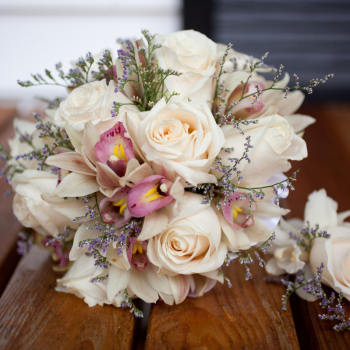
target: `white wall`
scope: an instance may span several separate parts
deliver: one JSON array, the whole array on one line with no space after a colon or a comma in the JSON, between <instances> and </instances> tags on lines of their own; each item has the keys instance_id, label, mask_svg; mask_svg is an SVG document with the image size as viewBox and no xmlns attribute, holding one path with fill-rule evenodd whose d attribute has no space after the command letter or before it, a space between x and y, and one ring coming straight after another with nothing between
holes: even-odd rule
<instances>
[{"instance_id":1,"label":"white wall","mask_svg":"<svg viewBox=\"0 0 350 350\"><path fill-rule=\"evenodd\" d=\"M30 73L44 73L45 68L55 71L55 64L61 60L65 72L70 68L69 62L83 56L88 52L97 53L106 48L110 48L115 54L118 47L116 43L116 38L139 37L141 29L146 28L152 33L166 34L181 29L182 22L181 15L181 0L54 0L0 0L0 100L27 99L38 95L49 97L53 97L65 94L64 88L54 86L22 88L17 83L17 79L24 80L31 78Z\"/></svg>"}]
</instances>

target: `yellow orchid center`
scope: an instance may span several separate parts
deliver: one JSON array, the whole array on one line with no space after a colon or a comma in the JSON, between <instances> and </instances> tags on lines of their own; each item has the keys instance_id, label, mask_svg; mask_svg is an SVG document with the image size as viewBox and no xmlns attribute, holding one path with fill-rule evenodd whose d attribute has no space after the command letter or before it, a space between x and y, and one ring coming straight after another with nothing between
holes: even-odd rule
<instances>
[{"instance_id":1,"label":"yellow orchid center","mask_svg":"<svg viewBox=\"0 0 350 350\"><path fill-rule=\"evenodd\" d=\"M114 149L114 153L113 155L119 159L117 160L123 160L127 162L128 160L125 154L124 147L125 146L121 143L116 144L116 145Z\"/></svg>"},{"instance_id":2,"label":"yellow orchid center","mask_svg":"<svg viewBox=\"0 0 350 350\"><path fill-rule=\"evenodd\" d=\"M291 261L292 262L296 262L297 260L296 254L294 250L293 250L291 254L290 262Z\"/></svg>"},{"instance_id":3,"label":"yellow orchid center","mask_svg":"<svg viewBox=\"0 0 350 350\"><path fill-rule=\"evenodd\" d=\"M137 242L136 242L133 247L132 254L136 254L136 252L140 252L138 253L143 254L143 251L141 243Z\"/></svg>"},{"instance_id":4,"label":"yellow orchid center","mask_svg":"<svg viewBox=\"0 0 350 350\"><path fill-rule=\"evenodd\" d=\"M160 194L159 195L158 189L158 185L156 185L146 193L143 196L143 198L147 201L145 202L150 202L159 198L164 198L164 196Z\"/></svg>"},{"instance_id":5,"label":"yellow orchid center","mask_svg":"<svg viewBox=\"0 0 350 350\"><path fill-rule=\"evenodd\" d=\"M122 213L127 206L126 196L124 199L123 197L120 201L113 203L113 206L119 207L119 211L121 215Z\"/></svg>"},{"instance_id":6,"label":"yellow orchid center","mask_svg":"<svg viewBox=\"0 0 350 350\"><path fill-rule=\"evenodd\" d=\"M233 219L237 218L239 212L242 212L242 209L236 205L232 207L232 217Z\"/></svg>"}]
</instances>

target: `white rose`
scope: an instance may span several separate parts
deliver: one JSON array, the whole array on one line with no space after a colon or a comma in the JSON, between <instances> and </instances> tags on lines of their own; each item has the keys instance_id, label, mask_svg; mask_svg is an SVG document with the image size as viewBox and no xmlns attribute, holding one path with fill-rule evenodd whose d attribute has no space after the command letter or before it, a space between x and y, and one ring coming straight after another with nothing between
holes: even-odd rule
<instances>
[{"instance_id":1,"label":"white rose","mask_svg":"<svg viewBox=\"0 0 350 350\"><path fill-rule=\"evenodd\" d=\"M136 149L140 149L147 160L161 163L170 168L173 168L176 173L185 180L192 184L217 182L215 176L208 173L215 158L225 141L223 133L221 129L216 123L209 108L205 102L198 104L176 99L172 100L167 105L163 98L154 107L144 118L138 125L138 130L128 116L126 118L126 123L128 131L135 144L137 145Z\"/></svg>"},{"instance_id":2,"label":"white rose","mask_svg":"<svg viewBox=\"0 0 350 350\"><path fill-rule=\"evenodd\" d=\"M24 227L30 227L45 236L49 234L53 236L63 232L65 226L70 226L74 228L77 224L72 223L67 217L53 210L53 208L46 202L42 199L42 195L48 195L52 194L56 187L57 183L57 175L51 174L43 171L31 170L26 170L22 173L18 173L13 177L12 184L15 194L13 204L13 210L14 214Z\"/></svg>"},{"instance_id":3,"label":"white rose","mask_svg":"<svg viewBox=\"0 0 350 350\"><path fill-rule=\"evenodd\" d=\"M305 220L309 220L312 228L316 224L320 224L320 229L325 230L331 235L331 239L321 238L316 238L313 243L310 254L310 263L312 271L316 276L317 269L323 261L325 267L322 276L322 282L332 288L337 292L341 291L344 293L344 297L350 300L350 224L343 220L350 215L350 211L345 212L337 215L337 203L329 197L328 198L325 189L313 193L309 196L309 200L305 209Z\"/></svg>"},{"instance_id":4,"label":"white rose","mask_svg":"<svg viewBox=\"0 0 350 350\"><path fill-rule=\"evenodd\" d=\"M227 245L221 241L221 229L219 221L213 208L209 205L202 205L203 196L196 194L189 193L187 196L187 204L179 206L179 215L175 217L165 214L165 210L153 212L150 216L146 216L141 234L138 238L141 241L149 239L147 254L150 262L159 268L159 272L172 276L179 274L187 275L195 273L198 273L211 278L213 273L217 275L217 270L223 263L227 253Z\"/></svg>"},{"instance_id":5,"label":"white rose","mask_svg":"<svg viewBox=\"0 0 350 350\"><path fill-rule=\"evenodd\" d=\"M157 37L155 41L163 46L159 49L156 49L154 52L160 68L167 69L171 68L184 74L180 76L170 76L165 81L166 87L170 93L175 92L180 93L180 97L183 99L190 97L195 100L213 99L214 85L213 79L209 78L216 72L217 52L217 44L201 33L191 30L185 30Z\"/></svg>"},{"instance_id":6,"label":"white rose","mask_svg":"<svg viewBox=\"0 0 350 350\"><path fill-rule=\"evenodd\" d=\"M67 98L60 103L60 107L56 111L54 119L56 124L62 127L67 125L77 132L83 132L85 122L91 122L95 125L102 121L112 119L112 115L111 111L113 106L113 101L122 102L131 102L120 92L116 93L114 92L116 85L114 81L110 81L108 86L106 83L106 79L85 84L78 87L68 94Z\"/></svg>"},{"instance_id":7,"label":"white rose","mask_svg":"<svg viewBox=\"0 0 350 350\"><path fill-rule=\"evenodd\" d=\"M91 279L102 269L95 266L93 257L89 257L83 254L73 265L68 271L63 278L57 280L57 284L56 291L61 292L70 293L75 295L80 298L83 298L85 303L86 303L91 307L98 305L102 306L105 304L111 304L120 308L122 300L123 302L125 298L124 293L119 293L116 295L109 301L107 297L107 288L108 280L91 284ZM109 270L105 269L104 273L107 274Z\"/></svg>"},{"instance_id":8,"label":"white rose","mask_svg":"<svg viewBox=\"0 0 350 350\"><path fill-rule=\"evenodd\" d=\"M234 152L228 153L222 150L219 154L224 165L232 165L231 161L226 158L241 158L243 155L247 136L251 136L251 145L254 147L249 150L248 156L251 160L251 164L244 158L236 168L240 171L243 178L240 183L243 186L247 186L264 184L273 175L290 170L291 165L288 160L300 160L307 157L307 150L305 141L294 133L294 129L285 118L276 114L259 119L257 124L241 125L245 135L243 137L238 129L228 125L222 127L226 138L225 148L234 148ZM219 179L222 175L222 172L215 171L213 172ZM234 171L231 180L237 182Z\"/></svg>"}]
</instances>

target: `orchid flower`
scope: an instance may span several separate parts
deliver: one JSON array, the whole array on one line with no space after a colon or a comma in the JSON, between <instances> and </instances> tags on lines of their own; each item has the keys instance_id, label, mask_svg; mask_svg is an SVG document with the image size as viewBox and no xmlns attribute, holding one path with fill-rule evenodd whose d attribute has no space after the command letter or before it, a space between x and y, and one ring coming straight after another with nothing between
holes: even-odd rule
<instances>
[{"instance_id":1,"label":"orchid flower","mask_svg":"<svg viewBox=\"0 0 350 350\"><path fill-rule=\"evenodd\" d=\"M128 260L131 266L135 268L139 271L144 271L149 261L149 260L146 253L147 253L147 247L148 243L146 241L140 242L138 241L136 237L131 237L128 239L129 247L127 253Z\"/></svg>"},{"instance_id":2,"label":"orchid flower","mask_svg":"<svg viewBox=\"0 0 350 350\"><path fill-rule=\"evenodd\" d=\"M237 118L247 119L255 119L263 116L268 109L273 106L277 107L280 115L289 116L293 114L300 106L304 99L304 95L299 91L293 91L287 100L282 99L284 92L276 90L272 90L262 91L274 85L274 88L279 88L283 89L287 86L289 79L289 75L285 74L284 78L275 83L272 81L268 81L262 76L254 72L250 74L246 72L236 71L227 76L224 86L228 91L225 97L225 101L226 105L230 105L240 100L242 96L248 96L239 103L231 108L230 112ZM257 90L257 85L262 94L258 97ZM217 106L222 102L216 101ZM244 92L244 83L247 82ZM252 107L252 102L256 100L254 103Z\"/></svg>"},{"instance_id":3,"label":"orchid flower","mask_svg":"<svg viewBox=\"0 0 350 350\"><path fill-rule=\"evenodd\" d=\"M105 223L114 224L118 227L120 227L124 225L130 220L132 216L129 211L127 205L127 196L131 189L127 186L116 192L111 198L105 197L100 203L100 209L102 218Z\"/></svg>"},{"instance_id":4,"label":"orchid flower","mask_svg":"<svg viewBox=\"0 0 350 350\"><path fill-rule=\"evenodd\" d=\"M56 189L55 194L61 197L79 197L93 193L99 190L108 197L112 197L122 187L128 185L132 186L136 182L154 173L147 163L141 165L135 157L131 140L125 136L126 130L121 122L117 122L116 124L101 134L95 126L91 123L85 124L84 131L83 144L80 149L80 153L76 152L68 152L48 157L46 163L72 172L64 178ZM110 125L109 121L106 125Z\"/></svg>"},{"instance_id":5,"label":"orchid flower","mask_svg":"<svg viewBox=\"0 0 350 350\"><path fill-rule=\"evenodd\" d=\"M224 234L223 240L231 250L240 249L247 249L256 243L265 241L270 235L272 230L278 223L281 216L286 214L290 211L277 206L270 201L259 201L252 203L251 210L250 208L251 213L248 217L249 207L249 199L240 197L245 193L239 193L237 192L228 197L228 201L222 204L222 212L216 211Z\"/></svg>"},{"instance_id":6,"label":"orchid flower","mask_svg":"<svg viewBox=\"0 0 350 350\"><path fill-rule=\"evenodd\" d=\"M174 182L171 181L160 175L153 175L147 177L134 186L128 195L127 200L129 210L132 216L137 217L143 217L151 214L155 210L160 209L174 200L174 197L170 194L174 194L174 190L177 185L182 187L182 195L183 193L183 188L178 182L177 182L173 190Z\"/></svg>"}]
</instances>

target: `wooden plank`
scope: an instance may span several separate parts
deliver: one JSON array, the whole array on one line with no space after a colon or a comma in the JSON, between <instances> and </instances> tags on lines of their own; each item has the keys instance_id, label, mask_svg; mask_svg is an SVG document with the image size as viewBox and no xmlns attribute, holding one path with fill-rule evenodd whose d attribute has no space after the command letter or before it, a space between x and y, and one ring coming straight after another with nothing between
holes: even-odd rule
<instances>
[{"instance_id":1,"label":"wooden plank","mask_svg":"<svg viewBox=\"0 0 350 350\"><path fill-rule=\"evenodd\" d=\"M145 349L237 349L299 349L298 342L291 311L281 311L281 297L284 291L284 287L280 285L273 285L266 283L263 278L265 274L264 270L256 264L251 265L253 279L246 282L244 278L244 268L237 262L225 269L225 274L231 281L233 287L229 288L218 283L215 288L200 298L188 298L181 304L174 306L169 306L159 301L152 309L150 317Z\"/></svg>"},{"instance_id":2,"label":"wooden plank","mask_svg":"<svg viewBox=\"0 0 350 350\"><path fill-rule=\"evenodd\" d=\"M0 220L1 224L0 229L0 238L1 242L0 247L0 295L1 295L15 268L20 258L16 251L16 247L17 235L22 227L13 214L12 209L12 205L13 195L4 199L3 195L5 190L10 190L11 186L6 183L4 179L0 179L0 198L3 197L0 201ZM8 139L14 136L14 132L12 122L16 114L16 110L13 108L0 108L0 143L7 149L9 149L7 142ZM2 162L2 166L4 166L5 162Z\"/></svg>"},{"instance_id":3,"label":"wooden plank","mask_svg":"<svg viewBox=\"0 0 350 350\"><path fill-rule=\"evenodd\" d=\"M82 300L71 294L57 293L54 289L57 276L52 270L49 254L34 247L29 254L21 260L0 301L0 349L20 349L56 349L68 350L79 349L131 349L135 323L134 316L126 309L117 308L112 306L97 306L90 308Z\"/></svg>"},{"instance_id":4,"label":"wooden plank","mask_svg":"<svg viewBox=\"0 0 350 350\"><path fill-rule=\"evenodd\" d=\"M350 209L350 203L348 197L350 190L349 176L350 172L350 103L324 103L319 105L307 104L299 112L314 116L317 120L315 124L309 127L305 134L309 154L308 158L300 163L300 171L297 182L295 183L296 191L291 191L285 206L292 210L287 218L296 217L303 218L305 205L308 195L314 190L325 188L329 196L339 203L338 213ZM326 313L317 303L319 302L309 303L295 296L291 301L291 305L301 349L339 349L348 348L350 343L350 332L336 332L331 328L337 323L318 319L318 315ZM350 303L345 300L344 304L346 313L350 317ZM326 288L329 296L332 289Z\"/></svg>"}]
</instances>

